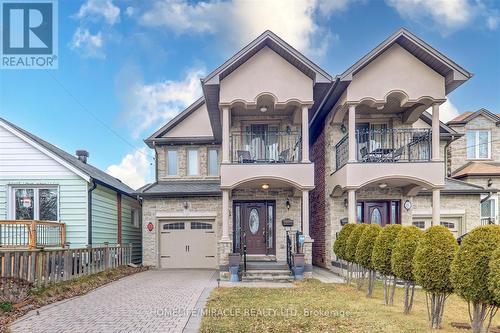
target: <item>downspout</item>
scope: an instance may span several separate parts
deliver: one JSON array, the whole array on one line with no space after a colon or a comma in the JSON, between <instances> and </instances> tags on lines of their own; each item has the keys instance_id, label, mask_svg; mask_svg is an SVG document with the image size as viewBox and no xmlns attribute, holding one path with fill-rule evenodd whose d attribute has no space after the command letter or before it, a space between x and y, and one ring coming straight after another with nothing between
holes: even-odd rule
<instances>
[{"instance_id":1,"label":"downspout","mask_svg":"<svg viewBox=\"0 0 500 333\"><path fill-rule=\"evenodd\" d=\"M96 189L97 185L95 181L91 179L92 186L88 189L88 199L87 197L88 203L88 238L87 243L88 245L92 245L92 191Z\"/></svg>"},{"instance_id":2,"label":"downspout","mask_svg":"<svg viewBox=\"0 0 500 333\"><path fill-rule=\"evenodd\" d=\"M158 182L158 153L156 147L155 141L153 141L153 146L155 153L155 181Z\"/></svg>"}]
</instances>

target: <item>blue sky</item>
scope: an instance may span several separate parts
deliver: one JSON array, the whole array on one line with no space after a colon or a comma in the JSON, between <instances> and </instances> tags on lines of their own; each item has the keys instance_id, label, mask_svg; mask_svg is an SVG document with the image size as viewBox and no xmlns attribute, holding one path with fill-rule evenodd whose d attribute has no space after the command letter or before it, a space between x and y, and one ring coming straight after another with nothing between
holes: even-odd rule
<instances>
[{"instance_id":1,"label":"blue sky","mask_svg":"<svg viewBox=\"0 0 500 333\"><path fill-rule=\"evenodd\" d=\"M152 153L141 141L202 94L198 80L266 29L270 29L301 51L333 75L340 73L403 25L476 75L471 80L452 93L444 107L443 120L447 120L455 114L483 107L500 114L500 2L493 0L340 0L224 1L201 2L178 0L155 0L145 1L123 0L59 0L59 68L55 70L0 70L0 115L71 153L82 147L90 152L90 162L135 187L153 179Z\"/></svg>"}]
</instances>

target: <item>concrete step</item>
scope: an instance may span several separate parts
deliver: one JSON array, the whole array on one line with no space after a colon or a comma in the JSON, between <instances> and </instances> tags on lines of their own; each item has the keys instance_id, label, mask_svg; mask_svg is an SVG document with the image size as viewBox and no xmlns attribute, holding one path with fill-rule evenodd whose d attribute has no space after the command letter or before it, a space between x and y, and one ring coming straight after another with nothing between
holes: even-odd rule
<instances>
[{"instance_id":1,"label":"concrete step","mask_svg":"<svg viewBox=\"0 0 500 333\"><path fill-rule=\"evenodd\" d=\"M259 269L253 269L251 270L247 270L247 272L243 272L242 277L242 281L265 281L270 282L268 281L285 282L292 282L294 279L291 273L288 269L274 269L270 270L266 269L265 270Z\"/></svg>"},{"instance_id":2,"label":"concrete step","mask_svg":"<svg viewBox=\"0 0 500 333\"><path fill-rule=\"evenodd\" d=\"M245 282L293 282L294 280L293 276L289 275L279 275L267 276L269 275L261 276L255 276L243 275L242 277L242 281Z\"/></svg>"},{"instance_id":3,"label":"concrete step","mask_svg":"<svg viewBox=\"0 0 500 333\"><path fill-rule=\"evenodd\" d=\"M288 266L286 262L275 262L257 261L253 261L251 262L247 262L247 270L288 270Z\"/></svg>"}]
</instances>

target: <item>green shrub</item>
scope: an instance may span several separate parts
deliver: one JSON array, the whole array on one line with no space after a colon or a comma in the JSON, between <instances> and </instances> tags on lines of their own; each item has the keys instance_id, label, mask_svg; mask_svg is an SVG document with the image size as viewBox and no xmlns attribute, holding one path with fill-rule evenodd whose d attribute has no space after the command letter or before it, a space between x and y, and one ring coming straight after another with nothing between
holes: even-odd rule
<instances>
[{"instance_id":1,"label":"green shrub","mask_svg":"<svg viewBox=\"0 0 500 333\"><path fill-rule=\"evenodd\" d=\"M496 302L500 304L500 245L498 245L496 250L493 253L490 261L489 268L490 268L489 285L490 291L491 291Z\"/></svg>"},{"instance_id":2,"label":"green shrub","mask_svg":"<svg viewBox=\"0 0 500 333\"><path fill-rule=\"evenodd\" d=\"M392 273L398 278L407 281L414 281L413 268L413 260L418 243L423 234L423 231L416 227L412 226L402 228L397 237L392 252L391 263Z\"/></svg>"},{"instance_id":3,"label":"green shrub","mask_svg":"<svg viewBox=\"0 0 500 333\"><path fill-rule=\"evenodd\" d=\"M374 268L381 274L385 276L393 275L392 271L391 262L392 251L398 235L402 228L402 226L397 224L385 226L379 234L375 242L372 255L372 263Z\"/></svg>"},{"instance_id":4,"label":"green shrub","mask_svg":"<svg viewBox=\"0 0 500 333\"><path fill-rule=\"evenodd\" d=\"M0 311L4 312L8 312L12 311L13 307L11 302L0 302Z\"/></svg>"},{"instance_id":5,"label":"green shrub","mask_svg":"<svg viewBox=\"0 0 500 333\"><path fill-rule=\"evenodd\" d=\"M345 225L344 225L338 235L334 243L333 249L336 255L339 259L344 259L345 261L345 254L347 243L347 241L351 233L358 225L356 224L349 223Z\"/></svg>"},{"instance_id":6,"label":"green shrub","mask_svg":"<svg viewBox=\"0 0 500 333\"><path fill-rule=\"evenodd\" d=\"M367 224L358 224L352 231L349 236L347 243L345 254L345 260L356 263L356 253L357 245L361 236L363 232L367 226Z\"/></svg>"},{"instance_id":7,"label":"green shrub","mask_svg":"<svg viewBox=\"0 0 500 333\"><path fill-rule=\"evenodd\" d=\"M365 229L362 234L357 245L355 257L357 263L363 267L369 269L374 269L372 265L372 254L375 241L382 229L379 225L375 224L369 224Z\"/></svg>"}]
</instances>

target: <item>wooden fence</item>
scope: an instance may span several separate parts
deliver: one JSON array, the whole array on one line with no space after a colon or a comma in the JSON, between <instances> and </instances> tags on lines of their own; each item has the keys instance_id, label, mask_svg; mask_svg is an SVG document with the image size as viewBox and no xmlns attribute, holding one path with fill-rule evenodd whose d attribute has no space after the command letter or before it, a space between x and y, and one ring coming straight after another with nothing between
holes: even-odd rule
<instances>
[{"instance_id":1,"label":"wooden fence","mask_svg":"<svg viewBox=\"0 0 500 333\"><path fill-rule=\"evenodd\" d=\"M114 268L131 263L132 255L132 245L116 246L91 247L79 249L50 250L42 251L0 251L0 277L6 277L19 278L31 282L37 286L64 281Z\"/></svg>"},{"instance_id":2,"label":"wooden fence","mask_svg":"<svg viewBox=\"0 0 500 333\"><path fill-rule=\"evenodd\" d=\"M64 223L32 220L0 220L0 248L27 248L31 249L36 248L46 248L50 247L55 248L62 248L65 246L66 238L66 226Z\"/></svg>"}]
</instances>

